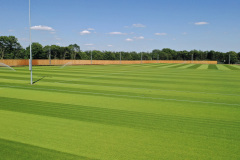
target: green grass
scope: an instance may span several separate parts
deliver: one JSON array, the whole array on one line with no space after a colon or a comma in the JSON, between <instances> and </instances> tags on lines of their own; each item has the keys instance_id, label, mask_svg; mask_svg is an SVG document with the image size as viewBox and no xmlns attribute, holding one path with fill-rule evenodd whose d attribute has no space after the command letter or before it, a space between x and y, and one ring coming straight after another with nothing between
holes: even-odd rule
<instances>
[{"instance_id":1,"label":"green grass","mask_svg":"<svg viewBox=\"0 0 240 160\"><path fill-rule=\"evenodd\" d=\"M132 159L141 160L152 159L156 160L163 159L224 159L240 159L240 85L239 81L240 75L239 67L226 65L174 64L139 64L135 65L109 65L67 66L62 69L58 66L33 66L34 85L29 84L30 79L28 67L15 67L16 72L4 67L0 67L0 150L1 159L79 159L86 160L101 159L105 160L122 159Z\"/></svg>"}]
</instances>

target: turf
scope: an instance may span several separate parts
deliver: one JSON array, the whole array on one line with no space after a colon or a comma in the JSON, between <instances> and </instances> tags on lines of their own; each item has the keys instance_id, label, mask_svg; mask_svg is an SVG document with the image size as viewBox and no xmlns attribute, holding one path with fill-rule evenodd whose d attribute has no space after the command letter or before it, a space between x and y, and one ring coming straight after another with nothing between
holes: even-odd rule
<instances>
[{"instance_id":1,"label":"turf","mask_svg":"<svg viewBox=\"0 0 240 160\"><path fill-rule=\"evenodd\" d=\"M111 159L136 159L140 160L153 159L236 159L240 159L240 85L239 81L240 75L239 67L226 65L176 64L139 64L135 65L107 65L67 66L62 69L58 66L34 66L34 86L29 84L29 74L28 67L15 67L16 72L1 66L0 71L0 154L2 159L81 159L85 160L100 159L106 160Z\"/></svg>"}]
</instances>

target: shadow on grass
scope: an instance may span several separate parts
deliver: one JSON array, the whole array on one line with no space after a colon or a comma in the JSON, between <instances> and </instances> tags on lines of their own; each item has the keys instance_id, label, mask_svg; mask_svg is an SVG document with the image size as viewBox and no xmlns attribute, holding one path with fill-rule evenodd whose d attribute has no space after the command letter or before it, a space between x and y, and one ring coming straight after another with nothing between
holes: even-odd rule
<instances>
[{"instance_id":1,"label":"shadow on grass","mask_svg":"<svg viewBox=\"0 0 240 160\"><path fill-rule=\"evenodd\" d=\"M42 80L46 77L48 76L44 76L39 79L33 82L33 84L34 84Z\"/></svg>"}]
</instances>

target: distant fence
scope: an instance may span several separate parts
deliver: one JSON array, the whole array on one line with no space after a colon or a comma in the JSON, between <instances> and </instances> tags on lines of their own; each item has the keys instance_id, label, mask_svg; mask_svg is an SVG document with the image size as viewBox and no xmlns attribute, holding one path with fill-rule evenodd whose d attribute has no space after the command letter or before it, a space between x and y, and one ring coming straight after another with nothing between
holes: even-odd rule
<instances>
[{"instance_id":1,"label":"distant fence","mask_svg":"<svg viewBox=\"0 0 240 160\"><path fill-rule=\"evenodd\" d=\"M44 65L42 66L49 65L63 65L68 63L70 65L91 65L89 64L98 65L119 64L139 64L144 63L142 64L153 63L170 63L189 64L217 64L217 61L193 61L187 60L189 61L179 60L142 60L144 61L138 60L120 60L122 61L116 60L92 60L92 62L91 64L91 60L51 60L51 61L44 59L34 59L32 62L33 65ZM24 59L18 60L20 59L2 59L4 60L0 60L0 63L3 63L10 66L24 66L29 65L29 60Z\"/></svg>"}]
</instances>

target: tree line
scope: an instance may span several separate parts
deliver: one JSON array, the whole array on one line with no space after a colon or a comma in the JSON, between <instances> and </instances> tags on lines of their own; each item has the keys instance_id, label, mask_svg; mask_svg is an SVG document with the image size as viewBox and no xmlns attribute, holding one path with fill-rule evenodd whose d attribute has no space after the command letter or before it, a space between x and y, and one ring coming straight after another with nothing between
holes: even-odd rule
<instances>
[{"instance_id":1,"label":"tree line","mask_svg":"<svg viewBox=\"0 0 240 160\"><path fill-rule=\"evenodd\" d=\"M32 43L32 53L33 59L49 59L47 58L55 59L63 59L86 60L91 60L91 54L93 60L120 60L120 56L122 60L183 60L211 60L218 61L218 63L229 63L229 56L231 64L240 63L240 52L238 53L231 51L225 53L212 50L210 51L193 50L189 51L184 50L182 51L177 51L172 49L166 48L160 50L156 49L151 52L127 52L101 51L97 50L89 51L81 51L79 45L75 44L71 44L65 47L56 45L51 45L43 46L39 43ZM0 59L29 59L30 51L30 47L24 48L19 43L17 38L13 36L0 36Z\"/></svg>"}]
</instances>

